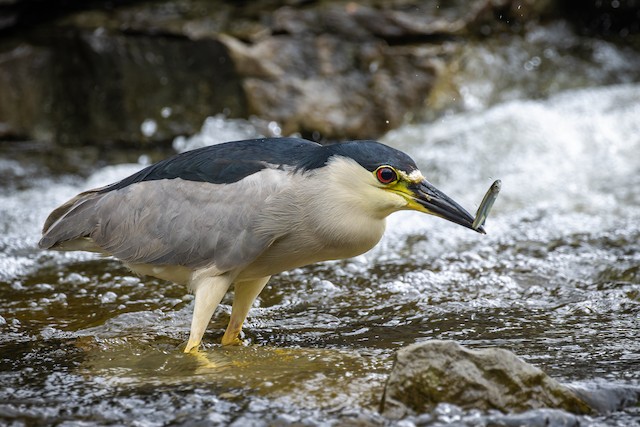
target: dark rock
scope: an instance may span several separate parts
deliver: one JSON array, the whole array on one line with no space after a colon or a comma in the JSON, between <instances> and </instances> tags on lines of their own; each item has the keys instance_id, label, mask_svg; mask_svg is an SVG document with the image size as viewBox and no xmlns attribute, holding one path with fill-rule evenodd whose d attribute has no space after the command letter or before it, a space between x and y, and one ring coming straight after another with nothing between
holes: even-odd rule
<instances>
[{"instance_id":1,"label":"dark rock","mask_svg":"<svg viewBox=\"0 0 640 427\"><path fill-rule=\"evenodd\" d=\"M63 143L102 141L154 141L171 140L176 134L193 133L198 129L203 118L224 110L242 117L246 112L240 81L224 46L216 40L192 41L186 38L140 35L132 37L121 34L110 34L105 30L97 29L91 32L70 31L42 40L48 34L36 34L33 44L22 44L0 54L0 121L6 125L5 133L45 140L56 140Z\"/></svg>"},{"instance_id":2,"label":"dark rock","mask_svg":"<svg viewBox=\"0 0 640 427\"><path fill-rule=\"evenodd\" d=\"M411 345L397 352L395 363L386 385L381 407L382 413L392 418L400 418L412 413L430 412L437 404L445 402L457 405L465 409L498 410L505 412L523 412L531 409L548 408L560 409L577 414L587 414L594 411L575 392L552 379L539 369L526 363L507 350L495 348L476 350L469 350L452 341L430 341Z\"/></svg>"},{"instance_id":3,"label":"dark rock","mask_svg":"<svg viewBox=\"0 0 640 427\"><path fill-rule=\"evenodd\" d=\"M438 104L429 101L435 80L447 71L455 45L504 31L519 31L525 24L557 11L555 0L481 0L446 2L427 0L367 0L359 2L325 1L271 1L239 2L196 0L148 1L0 0L0 27L10 35L0 46L0 93L9 95L0 99L0 131L3 135L67 142L118 141L162 141L198 130L205 117L224 112L235 117L254 116L279 122L284 133L318 133L329 138L374 138Z\"/></svg>"},{"instance_id":4,"label":"dark rock","mask_svg":"<svg viewBox=\"0 0 640 427\"><path fill-rule=\"evenodd\" d=\"M636 386L626 386L618 384L597 384L587 384L570 387L580 398L586 402L599 413L607 413L621 410L628 407L640 404L640 387Z\"/></svg>"},{"instance_id":5,"label":"dark rock","mask_svg":"<svg viewBox=\"0 0 640 427\"><path fill-rule=\"evenodd\" d=\"M229 50L238 70L245 78L243 82L249 113L281 124L284 134L295 132L319 132L328 137L372 138L402 123L407 112L422 108L433 82L436 71L432 50L415 48L393 49L381 42L358 43L346 41L330 35L321 35L314 38L285 36L270 38L252 45L246 45L233 38L225 37L221 38Z\"/></svg>"},{"instance_id":6,"label":"dark rock","mask_svg":"<svg viewBox=\"0 0 640 427\"><path fill-rule=\"evenodd\" d=\"M55 83L51 74L47 72L52 63L52 52L45 48L40 48L25 44L19 44L8 51L0 53L0 110L0 126L3 138L17 138L24 136L48 141L52 139L53 119L51 112L53 96L52 89Z\"/></svg>"},{"instance_id":7,"label":"dark rock","mask_svg":"<svg viewBox=\"0 0 640 427\"><path fill-rule=\"evenodd\" d=\"M640 33L640 2L636 0L620 0L612 1L590 0L558 0L558 5L559 13L571 22L575 24L579 31L589 34L599 34L607 36L626 36Z\"/></svg>"}]
</instances>

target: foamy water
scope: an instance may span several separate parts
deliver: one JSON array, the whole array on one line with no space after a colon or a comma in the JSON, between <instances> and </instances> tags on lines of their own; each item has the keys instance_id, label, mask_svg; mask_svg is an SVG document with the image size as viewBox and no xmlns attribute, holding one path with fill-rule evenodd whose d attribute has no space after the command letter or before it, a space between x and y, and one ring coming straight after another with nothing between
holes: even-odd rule
<instances>
[{"instance_id":1,"label":"foamy water","mask_svg":"<svg viewBox=\"0 0 640 427\"><path fill-rule=\"evenodd\" d=\"M430 181L473 213L493 179L502 179L502 191L487 222L486 237L432 216L407 212L391 215L382 243L359 258L294 270L274 278L250 313L245 332L251 347L226 351L215 345L227 320L230 300L216 312L207 336L206 360L188 360L178 350L188 331L192 300L183 287L132 275L116 262L89 254L41 252L35 249L41 225L49 211L80 191L116 181L142 168L142 163L101 168L88 178L40 178L24 188L10 188L0 192L0 257L2 352L13 368L1 372L0 416L6 417L18 408L33 419L63 420L69 404L86 419L123 423L131 413L151 426L180 421L180 408L213 422L304 422L312 426L362 417L372 424L386 422L375 410L395 349L413 342L435 338L456 340L469 346L497 346L509 349L561 380L593 387L603 383L620 394L640 385L640 275L640 85L623 85L566 92L540 101L509 101L482 111L451 115L433 123L408 125L387 134L382 141L412 155ZM185 147L255 136L259 133L250 123L217 118L207 123L200 134L177 145ZM432 423L474 425L496 416L479 414L444 405L431 414ZM578 422L582 425L629 425L640 420L632 408L593 419L561 413L557 422ZM30 173L9 160L0 164L0 172L13 176ZM24 354L11 350L26 345L31 349ZM544 413L533 413L531 420L543 420Z\"/></svg>"}]
</instances>

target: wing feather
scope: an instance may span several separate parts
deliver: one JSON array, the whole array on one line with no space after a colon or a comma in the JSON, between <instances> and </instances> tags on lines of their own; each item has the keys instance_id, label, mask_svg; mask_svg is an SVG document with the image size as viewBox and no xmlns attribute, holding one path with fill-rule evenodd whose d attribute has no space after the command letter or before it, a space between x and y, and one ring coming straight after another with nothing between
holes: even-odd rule
<instances>
[{"instance_id":1,"label":"wing feather","mask_svg":"<svg viewBox=\"0 0 640 427\"><path fill-rule=\"evenodd\" d=\"M221 271L228 271L246 265L256 258L278 237L264 232L257 233L262 207L268 198L289 188L286 170L266 168L243 179L229 184L189 181L178 178L137 182L122 188L100 194L92 193L90 199L81 199L79 209L70 206L66 214L59 217L50 230L56 227L67 231L63 233L66 240L88 237L105 252L131 264L178 265L193 269L214 266ZM70 224L84 224L80 229L73 228ZM50 236L49 240L55 240L55 236Z\"/></svg>"}]
</instances>

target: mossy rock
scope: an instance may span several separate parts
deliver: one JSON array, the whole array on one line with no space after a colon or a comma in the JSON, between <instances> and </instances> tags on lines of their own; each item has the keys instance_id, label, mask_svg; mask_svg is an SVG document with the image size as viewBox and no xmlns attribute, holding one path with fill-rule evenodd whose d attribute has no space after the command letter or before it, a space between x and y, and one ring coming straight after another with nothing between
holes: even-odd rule
<instances>
[{"instance_id":1,"label":"mossy rock","mask_svg":"<svg viewBox=\"0 0 640 427\"><path fill-rule=\"evenodd\" d=\"M578 414L594 413L593 409L572 390L548 376L540 369L525 362L509 351L498 348L470 350L452 341L437 340L413 344L398 351L394 365L386 385L381 407L383 414L392 418L400 418L409 414L429 412L440 403L451 403L466 409L497 410L507 413L542 408L555 408Z\"/></svg>"}]
</instances>

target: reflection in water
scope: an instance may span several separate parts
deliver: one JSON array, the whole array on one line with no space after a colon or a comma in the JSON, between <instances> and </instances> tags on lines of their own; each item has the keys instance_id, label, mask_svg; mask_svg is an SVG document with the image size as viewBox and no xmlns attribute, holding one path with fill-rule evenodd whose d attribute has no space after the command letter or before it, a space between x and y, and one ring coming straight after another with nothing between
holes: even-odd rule
<instances>
[{"instance_id":1,"label":"reflection in water","mask_svg":"<svg viewBox=\"0 0 640 427\"><path fill-rule=\"evenodd\" d=\"M346 406L362 406L375 405L382 390L382 371L376 372L384 364L373 359L361 357L358 352L333 349L285 348L262 346L245 346L226 348L214 345L200 351L187 354L181 353L174 348L154 345L137 347L128 340L124 342L98 342L86 347L85 359L78 372L90 379L100 378L114 386L144 386L189 385L195 383L214 388L230 397L249 389L253 396L286 402L305 408L338 408Z\"/></svg>"},{"instance_id":2,"label":"reflection in water","mask_svg":"<svg viewBox=\"0 0 640 427\"><path fill-rule=\"evenodd\" d=\"M499 346L510 350L561 380L617 390L640 385L640 162L640 85L629 85L560 94L545 101L512 101L482 112L453 115L435 123L406 126L387 135L383 141L413 154L427 178L474 212L488 184L500 177L503 187L486 226L486 237L415 212L391 216L386 236L378 247L356 259L325 263L284 273L271 280L247 320L244 347L224 348L211 343L195 356L178 351L187 338L192 299L184 287L153 279L136 277L115 261L87 254L38 252L34 249L43 219L52 208L81 190L115 180L141 167L138 163L99 170L88 179L43 176L0 190L0 385L0 419L53 424L67 420L123 424L135 419L150 425L180 424L199 419L209 423L268 424L351 422L384 425L376 407L396 348L429 338L452 339L469 346ZM445 405L413 422L476 425L499 416L478 414ZM230 310L228 297L213 318L204 342L220 341ZM602 424L624 426L640 421L639 407L598 417ZM19 165L0 162L0 174L14 174ZM534 413L529 420L540 423L545 414Z\"/></svg>"}]
</instances>

